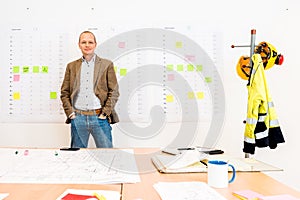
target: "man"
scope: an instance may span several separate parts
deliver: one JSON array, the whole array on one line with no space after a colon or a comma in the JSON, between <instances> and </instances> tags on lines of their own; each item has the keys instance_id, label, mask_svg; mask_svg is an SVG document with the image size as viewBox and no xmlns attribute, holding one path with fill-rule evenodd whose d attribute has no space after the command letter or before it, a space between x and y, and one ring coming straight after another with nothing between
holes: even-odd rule
<instances>
[{"instance_id":1,"label":"man","mask_svg":"<svg viewBox=\"0 0 300 200\"><path fill-rule=\"evenodd\" d=\"M113 63L109 60L98 57L94 52L96 48L97 44L95 36L91 31L85 31L80 34L78 44L82 54L81 58L69 63L66 68L64 79L61 88L61 99L64 110L67 117L66 123L71 123L71 147L78 148L87 148L90 133L93 137L97 148L111 148L112 146L111 124L115 123L119 121L118 116L114 109L116 103L118 99L119 95L118 85Z\"/></svg>"}]
</instances>

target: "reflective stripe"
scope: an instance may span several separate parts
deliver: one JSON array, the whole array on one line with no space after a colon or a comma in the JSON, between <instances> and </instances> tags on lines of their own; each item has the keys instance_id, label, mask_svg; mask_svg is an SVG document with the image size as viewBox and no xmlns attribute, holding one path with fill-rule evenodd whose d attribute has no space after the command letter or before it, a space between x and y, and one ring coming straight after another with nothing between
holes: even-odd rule
<instances>
[{"instance_id":1,"label":"reflective stripe","mask_svg":"<svg viewBox=\"0 0 300 200\"><path fill-rule=\"evenodd\" d=\"M247 118L246 121L248 124L256 124L257 122L257 120L253 118Z\"/></svg>"},{"instance_id":2,"label":"reflective stripe","mask_svg":"<svg viewBox=\"0 0 300 200\"><path fill-rule=\"evenodd\" d=\"M252 74L251 75L255 74L256 70L257 69L252 68Z\"/></svg>"},{"instance_id":3,"label":"reflective stripe","mask_svg":"<svg viewBox=\"0 0 300 200\"><path fill-rule=\"evenodd\" d=\"M259 116L258 121L259 122L264 122L266 118L266 115L262 115L264 116Z\"/></svg>"},{"instance_id":4,"label":"reflective stripe","mask_svg":"<svg viewBox=\"0 0 300 200\"><path fill-rule=\"evenodd\" d=\"M268 129L262 132L256 133L255 134L256 139L260 139L268 137Z\"/></svg>"},{"instance_id":5,"label":"reflective stripe","mask_svg":"<svg viewBox=\"0 0 300 200\"><path fill-rule=\"evenodd\" d=\"M273 119L275 120L270 120L270 126L279 126L279 122L278 119Z\"/></svg>"},{"instance_id":6,"label":"reflective stripe","mask_svg":"<svg viewBox=\"0 0 300 200\"><path fill-rule=\"evenodd\" d=\"M255 139L254 138L244 137L244 140L245 142L255 144Z\"/></svg>"},{"instance_id":7,"label":"reflective stripe","mask_svg":"<svg viewBox=\"0 0 300 200\"><path fill-rule=\"evenodd\" d=\"M268 102L268 107L274 107L274 103L272 102Z\"/></svg>"}]
</instances>

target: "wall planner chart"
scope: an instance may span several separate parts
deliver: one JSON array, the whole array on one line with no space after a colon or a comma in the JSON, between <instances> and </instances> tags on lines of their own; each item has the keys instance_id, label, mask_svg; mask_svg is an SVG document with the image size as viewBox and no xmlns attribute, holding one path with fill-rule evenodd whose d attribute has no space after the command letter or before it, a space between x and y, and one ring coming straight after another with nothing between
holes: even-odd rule
<instances>
[{"instance_id":1,"label":"wall planner chart","mask_svg":"<svg viewBox=\"0 0 300 200\"><path fill-rule=\"evenodd\" d=\"M218 105L224 98L222 83L219 74L222 70L222 56L220 52L221 36L220 32L213 30L203 30L190 26L181 26L145 27L114 26L98 26L79 28L70 28L22 26L8 27L4 32L4 45L1 49L1 54L6 56L1 60L0 82L2 86L0 97L1 122L21 122L40 123L63 122L65 118L60 99L60 88L65 69L67 63L76 59L81 56L77 43L79 34L84 30L90 30L96 35L98 44L96 52L100 57L111 59L114 63L117 76L120 86L120 98L115 108L123 122L149 122L152 115L158 114L169 122L203 120L211 119L211 115L219 110L222 105Z\"/></svg>"}]
</instances>

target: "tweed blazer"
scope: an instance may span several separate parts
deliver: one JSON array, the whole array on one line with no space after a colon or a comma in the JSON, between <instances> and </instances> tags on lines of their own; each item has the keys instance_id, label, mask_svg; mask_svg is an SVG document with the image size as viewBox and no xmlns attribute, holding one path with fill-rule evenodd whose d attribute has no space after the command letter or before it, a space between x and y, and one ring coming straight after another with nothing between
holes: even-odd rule
<instances>
[{"instance_id":1,"label":"tweed blazer","mask_svg":"<svg viewBox=\"0 0 300 200\"><path fill-rule=\"evenodd\" d=\"M94 81L93 79L94 87L94 91L95 95L99 98L101 105L102 109L102 113L107 114L108 119L111 124L119 122L118 116L114 108L118 100L119 96L119 88L114 68L112 61L105 59L101 58L96 55L95 61L94 72ZM80 76L81 70L82 58L81 58L69 63L68 62L66 69L64 79L61 88L61 94L60 96L62 103L63 108L67 118L75 111L74 105L74 101L79 91L80 85Z\"/></svg>"}]
</instances>

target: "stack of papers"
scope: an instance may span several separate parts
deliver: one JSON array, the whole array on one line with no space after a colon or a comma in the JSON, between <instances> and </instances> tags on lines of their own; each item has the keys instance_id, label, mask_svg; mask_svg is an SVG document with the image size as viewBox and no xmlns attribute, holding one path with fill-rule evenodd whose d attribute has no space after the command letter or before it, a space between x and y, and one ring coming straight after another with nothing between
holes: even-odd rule
<instances>
[{"instance_id":1,"label":"stack of papers","mask_svg":"<svg viewBox=\"0 0 300 200\"><path fill-rule=\"evenodd\" d=\"M240 158L231 156L224 154L220 155L209 155L205 153L194 150L188 150L183 153L175 155L166 154L162 154L156 155L151 158L152 162L159 172L164 173L178 173L201 172L207 172L207 164L208 160L221 160L229 163L234 166L236 171L243 172L248 172L271 171L279 171L283 169L281 169L253 158Z\"/></svg>"},{"instance_id":2,"label":"stack of papers","mask_svg":"<svg viewBox=\"0 0 300 200\"><path fill-rule=\"evenodd\" d=\"M155 166L158 170L159 172L166 173L178 173L197 172L205 172L207 171L206 167L207 166L199 161L205 159L206 156L207 158L207 154L201 153L197 151L191 151L193 150L189 151L184 152L186 153L176 155L174 156L164 154L160 155L156 155L152 157L152 161Z\"/></svg>"}]
</instances>

